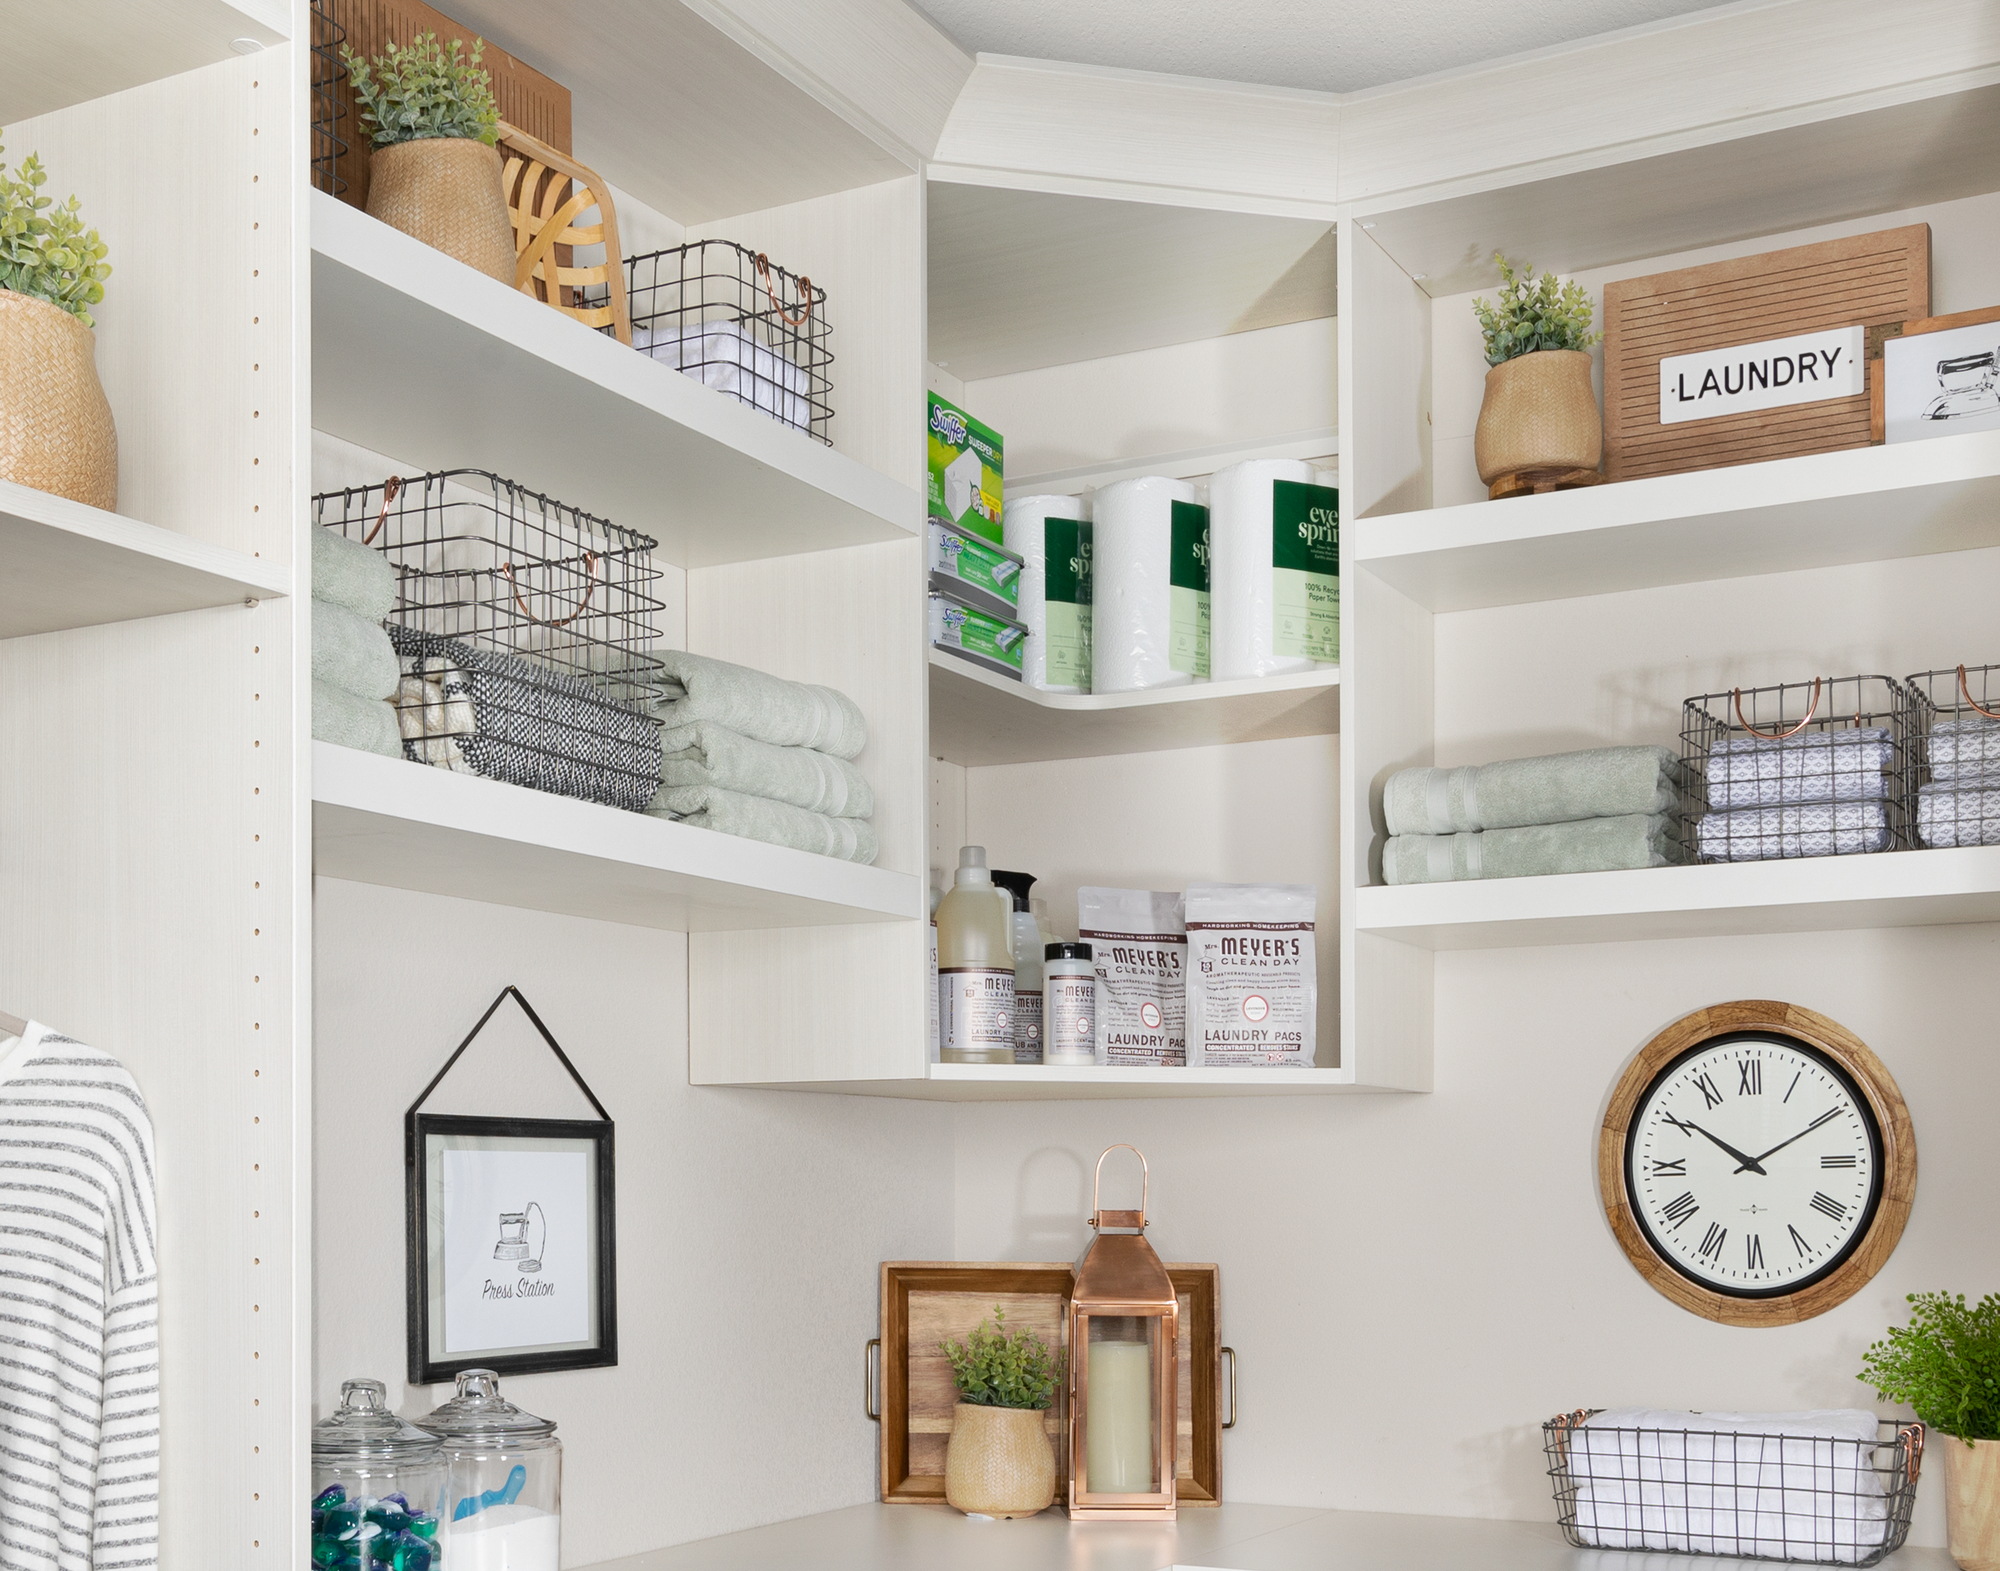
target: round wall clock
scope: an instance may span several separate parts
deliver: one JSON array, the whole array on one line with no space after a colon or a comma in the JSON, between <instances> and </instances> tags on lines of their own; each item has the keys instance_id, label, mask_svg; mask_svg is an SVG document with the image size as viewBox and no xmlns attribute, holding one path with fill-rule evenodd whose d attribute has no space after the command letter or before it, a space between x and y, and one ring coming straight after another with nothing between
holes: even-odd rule
<instances>
[{"instance_id":1,"label":"round wall clock","mask_svg":"<svg viewBox=\"0 0 2000 1571\"><path fill-rule=\"evenodd\" d=\"M1708 1319L1744 1326L1785 1324L1811 1318L1846 1300L1879 1271L1898 1242L1914 1196L1917 1154L1907 1107L1886 1068L1861 1041L1829 1018L1787 1003L1753 1000L1718 1005L1685 1017L1658 1035L1636 1057L1613 1090L1600 1135L1598 1181L1612 1230L1635 1267L1663 1296Z\"/></svg>"}]
</instances>

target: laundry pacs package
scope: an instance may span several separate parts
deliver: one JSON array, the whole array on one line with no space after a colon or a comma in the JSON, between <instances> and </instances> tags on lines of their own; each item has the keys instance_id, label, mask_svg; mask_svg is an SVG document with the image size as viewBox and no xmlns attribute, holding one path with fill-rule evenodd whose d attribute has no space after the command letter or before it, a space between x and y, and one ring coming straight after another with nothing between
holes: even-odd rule
<instances>
[{"instance_id":1,"label":"laundry pacs package","mask_svg":"<svg viewBox=\"0 0 2000 1571\"><path fill-rule=\"evenodd\" d=\"M927 408L928 517L934 522L955 526L996 544L1004 544L1002 523L1003 443L1000 435L937 394L930 393Z\"/></svg>"}]
</instances>

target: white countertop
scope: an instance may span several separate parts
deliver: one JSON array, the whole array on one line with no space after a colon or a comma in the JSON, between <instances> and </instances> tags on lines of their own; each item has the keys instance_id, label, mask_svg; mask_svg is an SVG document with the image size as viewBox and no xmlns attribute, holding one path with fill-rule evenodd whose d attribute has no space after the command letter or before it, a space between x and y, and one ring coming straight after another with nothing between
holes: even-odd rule
<instances>
[{"instance_id":1,"label":"white countertop","mask_svg":"<svg viewBox=\"0 0 2000 1571\"><path fill-rule=\"evenodd\" d=\"M1684 1571L1771 1566L1773 1562L1573 1550L1553 1523L1429 1517L1244 1504L1183 1510L1175 1524L1072 1523L1058 1510L1020 1521L974 1522L943 1506L866 1504L603 1563L595 1571L1171 1571L1572 1571ZM1881 1563L1884 1571L1953 1571L1944 1549L1907 1548Z\"/></svg>"}]
</instances>

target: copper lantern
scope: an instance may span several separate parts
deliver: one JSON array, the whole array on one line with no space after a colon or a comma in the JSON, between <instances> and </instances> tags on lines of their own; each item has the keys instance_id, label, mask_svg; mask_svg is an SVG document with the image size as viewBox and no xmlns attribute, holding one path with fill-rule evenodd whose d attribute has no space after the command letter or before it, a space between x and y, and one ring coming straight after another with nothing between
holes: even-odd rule
<instances>
[{"instance_id":1,"label":"copper lantern","mask_svg":"<svg viewBox=\"0 0 2000 1571\"><path fill-rule=\"evenodd\" d=\"M1069 1427L1071 1519L1130 1518L1173 1519L1176 1515L1176 1421L1179 1306L1167 1269L1144 1237L1148 1175L1143 1154L1128 1145L1110 1147L1099 1158L1093 1189L1093 1239L1077 1265L1070 1309ZM1138 1211L1103 1210L1098 1203L1103 1161L1118 1148L1132 1150L1142 1163L1142 1202Z\"/></svg>"}]
</instances>

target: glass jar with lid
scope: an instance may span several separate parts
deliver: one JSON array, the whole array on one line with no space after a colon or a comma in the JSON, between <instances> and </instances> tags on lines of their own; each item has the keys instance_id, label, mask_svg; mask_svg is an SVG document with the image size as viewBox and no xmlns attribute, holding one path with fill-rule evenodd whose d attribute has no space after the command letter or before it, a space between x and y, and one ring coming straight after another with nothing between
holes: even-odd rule
<instances>
[{"instance_id":1,"label":"glass jar with lid","mask_svg":"<svg viewBox=\"0 0 2000 1571\"><path fill-rule=\"evenodd\" d=\"M436 1562L447 1478L441 1442L432 1434L408 1424L389 1410L383 1381L354 1378L343 1383L340 1409L312 1428L311 1562L322 1571L431 1571Z\"/></svg>"},{"instance_id":2,"label":"glass jar with lid","mask_svg":"<svg viewBox=\"0 0 2000 1571\"><path fill-rule=\"evenodd\" d=\"M559 1571L561 1488L561 1446L554 1422L525 1412L500 1396L498 1375L491 1370L471 1369L458 1374L456 1395L416 1422L441 1440L447 1473L447 1508L443 1514L442 1537L448 1571Z\"/></svg>"}]
</instances>

